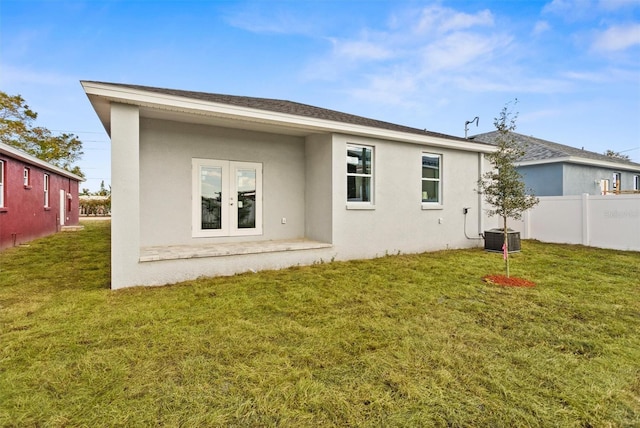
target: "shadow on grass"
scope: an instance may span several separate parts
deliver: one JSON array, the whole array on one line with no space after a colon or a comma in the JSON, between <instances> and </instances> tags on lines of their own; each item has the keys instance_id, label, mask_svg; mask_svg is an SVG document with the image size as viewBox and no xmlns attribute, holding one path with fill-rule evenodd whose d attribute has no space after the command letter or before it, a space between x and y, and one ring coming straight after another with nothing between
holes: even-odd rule
<instances>
[{"instance_id":1,"label":"shadow on grass","mask_svg":"<svg viewBox=\"0 0 640 428\"><path fill-rule=\"evenodd\" d=\"M43 292L65 289L82 289L86 290L110 288L110 222L106 221L84 222L85 229L80 231L60 232L51 236L32 241L23 246L8 249L0 253L0 286L6 287L17 286L25 288L36 288Z\"/></svg>"}]
</instances>

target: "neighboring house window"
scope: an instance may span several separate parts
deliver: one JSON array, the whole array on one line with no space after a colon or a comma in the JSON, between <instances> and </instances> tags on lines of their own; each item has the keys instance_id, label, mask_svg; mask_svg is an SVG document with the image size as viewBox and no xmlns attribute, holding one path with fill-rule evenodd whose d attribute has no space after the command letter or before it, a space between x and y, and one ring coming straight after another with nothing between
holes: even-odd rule
<instances>
[{"instance_id":1,"label":"neighboring house window","mask_svg":"<svg viewBox=\"0 0 640 428\"><path fill-rule=\"evenodd\" d=\"M5 169L5 165L4 161L0 160L0 208L2 208L5 206L4 203L4 189L5 177L4 179L5 173L4 174Z\"/></svg>"},{"instance_id":2,"label":"neighboring house window","mask_svg":"<svg viewBox=\"0 0 640 428\"><path fill-rule=\"evenodd\" d=\"M422 192L421 199L423 204L442 204L442 156L438 154L424 153L422 155Z\"/></svg>"},{"instance_id":3,"label":"neighboring house window","mask_svg":"<svg viewBox=\"0 0 640 428\"><path fill-rule=\"evenodd\" d=\"M636 191L640 191L640 175L635 175L634 178L634 190Z\"/></svg>"},{"instance_id":4,"label":"neighboring house window","mask_svg":"<svg viewBox=\"0 0 640 428\"><path fill-rule=\"evenodd\" d=\"M262 234L262 164L255 163L202 159L192 159L193 178L193 195L192 220L193 236L198 237L221 236L256 235Z\"/></svg>"},{"instance_id":5,"label":"neighboring house window","mask_svg":"<svg viewBox=\"0 0 640 428\"><path fill-rule=\"evenodd\" d=\"M44 207L47 208L49 207L49 191L50 177L48 174L44 174L43 186L44 196Z\"/></svg>"},{"instance_id":6,"label":"neighboring house window","mask_svg":"<svg viewBox=\"0 0 640 428\"><path fill-rule=\"evenodd\" d=\"M24 187L29 187L30 185L30 169L26 167L25 166L23 173L23 183Z\"/></svg>"},{"instance_id":7,"label":"neighboring house window","mask_svg":"<svg viewBox=\"0 0 640 428\"><path fill-rule=\"evenodd\" d=\"M620 186L621 182L621 173L619 173L615 172L614 174L613 172L613 188L615 191L619 191L621 190Z\"/></svg>"},{"instance_id":8,"label":"neighboring house window","mask_svg":"<svg viewBox=\"0 0 640 428\"><path fill-rule=\"evenodd\" d=\"M373 200L373 147L347 144L347 201L350 203L366 203L371 206Z\"/></svg>"}]
</instances>

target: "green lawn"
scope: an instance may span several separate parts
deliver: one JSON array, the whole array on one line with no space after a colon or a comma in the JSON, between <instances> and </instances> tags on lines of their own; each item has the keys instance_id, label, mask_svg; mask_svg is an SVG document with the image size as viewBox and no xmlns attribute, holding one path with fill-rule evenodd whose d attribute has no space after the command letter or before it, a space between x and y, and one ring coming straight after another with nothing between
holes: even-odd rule
<instances>
[{"instance_id":1,"label":"green lawn","mask_svg":"<svg viewBox=\"0 0 640 428\"><path fill-rule=\"evenodd\" d=\"M502 256L475 249L387 257L367 261L339 262L223 278L203 279L165 287L109 291L109 223L93 222L80 232L60 234L0 253L0 426L90 426L312 426L517 426L618 427L640 426L640 254L524 241L522 254L512 255L511 274L537 282L536 288L504 288L482 282L483 275L502 272Z\"/></svg>"}]
</instances>

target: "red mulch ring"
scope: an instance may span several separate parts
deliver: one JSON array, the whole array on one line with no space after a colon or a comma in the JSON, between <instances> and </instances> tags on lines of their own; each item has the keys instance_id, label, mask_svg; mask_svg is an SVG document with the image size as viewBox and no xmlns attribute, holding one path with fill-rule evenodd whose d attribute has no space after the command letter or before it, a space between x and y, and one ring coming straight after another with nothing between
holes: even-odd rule
<instances>
[{"instance_id":1,"label":"red mulch ring","mask_svg":"<svg viewBox=\"0 0 640 428\"><path fill-rule=\"evenodd\" d=\"M515 287L535 287L535 283L522 278L512 277L507 277L503 275L488 275L484 277L483 276L483 280L488 283L497 285Z\"/></svg>"}]
</instances>

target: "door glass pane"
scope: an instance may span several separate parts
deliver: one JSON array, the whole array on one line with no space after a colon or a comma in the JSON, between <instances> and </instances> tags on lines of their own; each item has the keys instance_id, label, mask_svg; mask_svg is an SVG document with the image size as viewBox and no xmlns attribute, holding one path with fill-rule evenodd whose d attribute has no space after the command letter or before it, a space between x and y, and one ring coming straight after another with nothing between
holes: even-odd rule
<instances>
[{"instance_id":1,"label":"door glass pane","mask_svg":"<svg viewBox=\"0 0 640 428\"><path fill-rule=\"evenodd\" d=\"M222 213L221 209L222 193L222 167L209 167L203 166L201 169L201 229L221 229L222 225Z\"/></svg>"},{"instance_id":2,"label":"door glass pane","mask_svg":"<svg viewBox=\"0 0 640 428\"><path fill-rule=\"evenodd\" d=\"M238 228L255 228L256 220L256 169L237 169L236 174L237 204L237 218Z\"/></svg>"}]
</instances>

